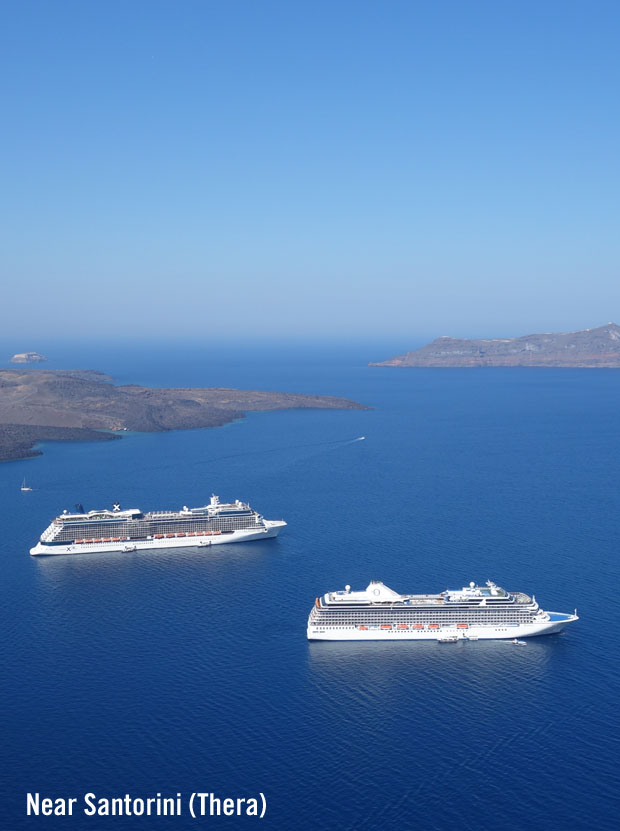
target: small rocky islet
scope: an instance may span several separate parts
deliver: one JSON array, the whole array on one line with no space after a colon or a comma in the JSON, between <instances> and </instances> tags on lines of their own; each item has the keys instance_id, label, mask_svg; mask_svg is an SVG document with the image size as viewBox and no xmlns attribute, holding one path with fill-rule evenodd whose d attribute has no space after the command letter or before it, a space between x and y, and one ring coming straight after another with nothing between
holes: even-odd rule
<instances>
[{"instance_id":1,"label":"small rocky islet","mask_svg":"<svg viewBox=\"0 0 620 831\"><path fill-rule=\"evenodd\" d=\"M37 363L46 362L47 358L38 352L30 351L29 352L15 353L9 360L10 363L22 364L31 363Z\"/></svg>"}]
</instances>

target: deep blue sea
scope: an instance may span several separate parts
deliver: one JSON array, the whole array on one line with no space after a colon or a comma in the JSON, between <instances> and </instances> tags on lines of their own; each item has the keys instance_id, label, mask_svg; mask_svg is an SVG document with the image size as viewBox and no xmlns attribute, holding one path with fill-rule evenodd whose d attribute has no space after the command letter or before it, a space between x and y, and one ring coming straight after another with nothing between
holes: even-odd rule
<instances>
[{"instance_id":1,"label":"deep blue sea","mask_svg":"<svg viewBox=\"0 0 620 831\"><path fill-rule=\"evenodd\" d=\"M155 818L88 818L81 814L81 796L171 796L200 791L235 797L267 795L266 829L522 829L548 831L616 828L619 794L620 447L620 371L510 369L454 370L368 368L367 361L387 357L408 344L272 345L192 344L160 346L41 344L53 367L101 369L121 382L169 386L228 386L349 396L374 408L368 411L289 411L253 414L221 429L130 435L111 443L48 443L39 459L0 464L2 606L2 828L96 829L250 827L257 819L211 818ZM533 639L522 649L501 642L309 644L304 636L307 616L316 595L350 584L357 589L378 578L397 591L439 591L490 578L508 589L534 593L542 608L581 615L563 634ZM289 528L276 540L201 550L31 559L27 552L55 514L76 504L154 509L204 504L213 491L225 500L244 499L269 518L285 518ZM25 818L26 792L80 798L73 818ZM33 492L18 489L25 475Z\"/></svg>"}]
</instances>

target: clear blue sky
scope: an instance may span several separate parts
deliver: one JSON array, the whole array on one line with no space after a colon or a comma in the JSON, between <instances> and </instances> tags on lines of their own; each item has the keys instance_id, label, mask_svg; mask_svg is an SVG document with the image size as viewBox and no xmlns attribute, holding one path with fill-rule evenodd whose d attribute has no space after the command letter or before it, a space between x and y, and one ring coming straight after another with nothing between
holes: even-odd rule
<instances>
[{"instance_id":1,"label":"clear blue sky","mask_svg":"<svg viewBox=\"0 0 620 831\"><path fill-rule=\"evenodd\" d=\"M78 0L13 0L2 3L0 54L2 84L1 333L20 335L21 348L29 348L25 334L179 336L184 334L360 336L506 335L594 326L620 317L619 49L620 3L595 0L310 0Z\"/></svg>"}]
</instances>

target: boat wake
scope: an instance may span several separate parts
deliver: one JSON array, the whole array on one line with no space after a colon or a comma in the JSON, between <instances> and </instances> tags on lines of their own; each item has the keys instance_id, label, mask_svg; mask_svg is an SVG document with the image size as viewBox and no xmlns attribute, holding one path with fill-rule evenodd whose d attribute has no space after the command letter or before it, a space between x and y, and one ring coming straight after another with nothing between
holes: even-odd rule
<instances>
[{"instance_id":1,"label":"boat wake","mask_svg":"<svg viewBox=\"0 0 620 831\"><path fill-rule=\"evenodd\" d=\"M351 439L343 439L323 442L307 443L275 447L258 450L245 451L245 452L215 457L200 461L199 464L209 464L219 461L255 455L268 454L289 450L309 448L332 447L349 445L366 439L365 435Z\"/></svg>"}]
</instances>

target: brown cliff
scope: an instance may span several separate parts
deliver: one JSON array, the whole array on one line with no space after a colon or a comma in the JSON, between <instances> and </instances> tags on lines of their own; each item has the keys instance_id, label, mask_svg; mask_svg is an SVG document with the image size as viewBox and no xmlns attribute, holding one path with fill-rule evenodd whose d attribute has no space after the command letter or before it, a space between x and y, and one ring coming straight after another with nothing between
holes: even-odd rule
<instances>
[{"instance_id":1,"label":"brown cliff","mask_svg":"<svg viewBox=\"0 0 620 831\"><path fill-rule=\"evenodd\" d=\"M408 367L473 367L506 366L598 368L620 368L620 326L610 323L605 326L576 332L536 334L515 338L473 340L442 337L423 347L385 361L369 364L373 366Z\"/></svg>"}]
</instances>

